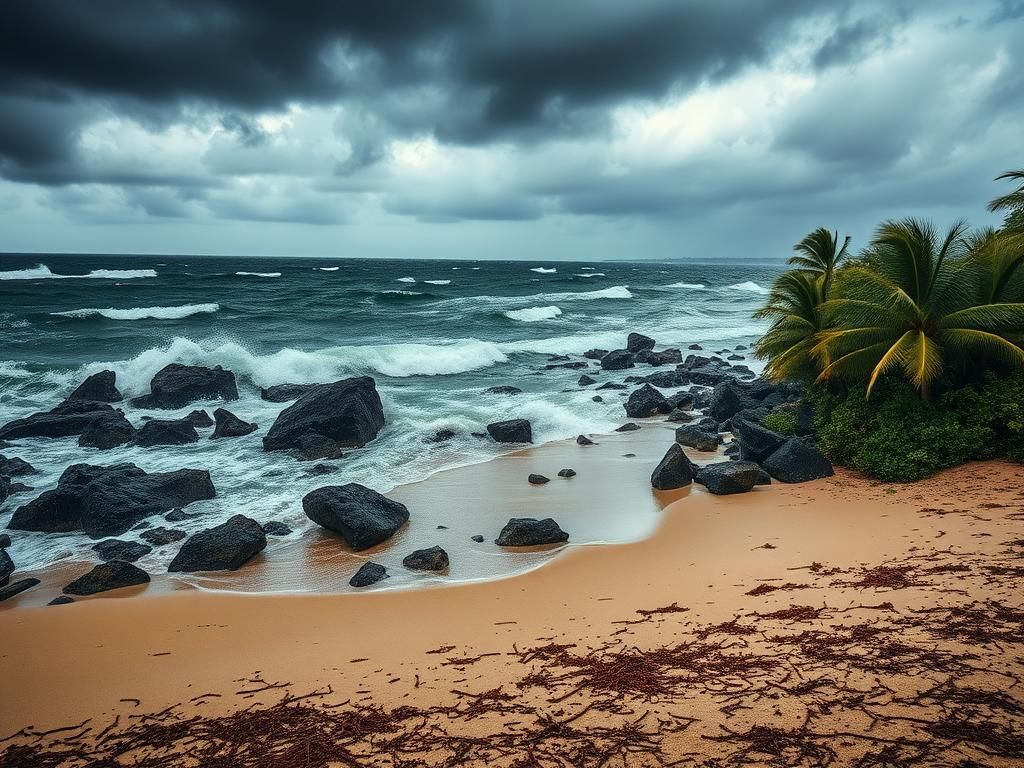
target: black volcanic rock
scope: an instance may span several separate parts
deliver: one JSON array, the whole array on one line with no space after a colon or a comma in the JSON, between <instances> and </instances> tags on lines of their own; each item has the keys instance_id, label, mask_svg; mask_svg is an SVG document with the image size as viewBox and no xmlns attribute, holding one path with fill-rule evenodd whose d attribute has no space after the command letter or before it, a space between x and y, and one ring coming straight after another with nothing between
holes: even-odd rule
<instances>
[{"instance_id":1,"label":"black volcanic rock","mask_svg":"<svg viewBox=\"0 0 1024 768\"><path fill-rule=\"evenodd\" d=\"M0 588L0 602L7 600L33 587L37 586L41 581L37 578L26 578L11 583L4 587Z\"/></svg>"},{"instance_id":2,"label":"black volcanic rock","mask_svg":"<svg viewBox=\"0 0 1024 768\"><path fill-rule=\"evenodd\" d=\"M492 423L487 425L487 432L497 443L532 443L532 429L530 421L525 419L515 419Z\"/></svg>"},{"instance_id":3,"label":"black volcanic rock","mask_svg":"<svg viewBox=\"0 0 1024 768\"><path fill-rule=\"evenodd\" d=\"M731 420L732 431L740 447L740 458L744 460L762 463L785 443L787 438L780 434L766 428L759 424L736 415Z\"/></svg>"},{"instance_id":4,"label":"black volcanic rock","mask_svg":"<svg viewBox=\"0 0 1024 768\"><path fill-rule=\"evenodd\" d=\"M528 482L533 485L542 485L548 483L550 480L550 478L540 474L533 473L528 476Z\"/></svg>"},{"instance_id":5,"label":"black volcanic rock","mask_svg":"<svg viewBox=\"0 0 1024 768\"><path fill-rule=\"evenodd\" d=\"M281 412L263 440L264 449L268 451L293 449L309 450L309 437L326 447L333 445L339 449L361 447L376 437L385 422L382 404L373 379L368 376L341 380L333 383L317 385Z\"/></svg>"},{"instance_id":6,"label":"black volcanic rock","mask_svg":"<svg viewBox=\"0 0 1024 768\"><path fill-rule=\"evenodd\" d=\"M653 471L651 477L651 484L653 488L660 490L671 490L686 486L691 484L696 471L695 467L678 444L674 443L668 450L662 459Z\"/></svg>"},{"instance_id":7,"label":"black volcanic rock","mask_svg":"<svg viewBox=\"0 0 1024 768\"><path fill-rule=\"evenodd\" d=\"M179 541L187 537L187 533L179 529L174 529L161 526L147 529L140 534L140 537L154 546L162 546Z\"/></svg>"},{"instance_id":8,"label":"black volcanic rock","mask_svg":"<svg viewBox=\"0 0 1024 768\"><path fill-rule=\"evenodd\" d=\"M114 371L105 370L90 376L68 396L66 400L79 400L110 403L122 401L123 396L116 386L116 375Z\"/></svg>"},{"instance_id":9,"label":"black volcanic rock","mask_svg":"<svg viewBox=\"0 0 1024 768\"><path fill-rule=\"evenodd\" d=\"M568 541L569 536L551 517L539 520L532 518L511 518L502 529L494 543L500 546L518 547L562 543Z\"/></svg>"},{"instance_id":10,"label":"black volcanic rock","mask_svg":"<svg viewBox=\"0 0 1024 768\"><path fill-rule=\"evenodd\" d=\"M730 461L710 464L700 468L696 476L696 481L702 485L710 492L717 495L724 495L747 492L762 480L761 469L758 465L751 462L739 461Z\"/></svg>"},{"instance_id":11,"label":"black volcanic rock","mask_svg":"<svg viewBox=\"0 0 1024 768\"><path fill-rule=\"evenodd\" d=\"M101 560L106 561L117 560L125 562L134 562L153 550L150 546L137 542L114 539L107 539L94 545L93 550L97 552Z\"/></svg>"},{"instance_id":12,"label":"black volcanic rock","mask_svg":"<svg viewBox=\"0 0 1024 768\"><path fill-rule=\"evenodd\" d=\"M141 447L151 447L161 445L182 445L198 442L199 436L191 421L186 418L172 420L154 419L146 421L136 434L136 444Z\"/></svg>"},{"instance_id":13,"label":"black volcanic rock","mask_svg":"<svg viewBox=\"0 0 1024 768\"><path fill-rule=\"evenodd\" d=\"M577 385L582 387L591 385L596 383L596 380L590 376L586 374L581 375L577 382Z\"/></svg>"},{"instance_id":14,"label":"black volcanic rock","mask_svg":"<svg viewBox=\"0 0 1024 768\"><path fill-rule=\"evenodd\" d=\"M169 572L188 572L236 570L265 548L267 543L266 537L259 523L243 515L234 515L225 523L199 532L187 539L168 567Z\"/></svg>"},{"instance_id":15,"label":"black volcanic rock","mask_svg":"<svg viewBox=\"0 0 1024 768\"><path fill-rule=\"evenodd\" d=\"M403 559L403 565L407 568L415 570L432 571L442 571L449 567L449 560L448 555L445 550L438 546L425 549L415 550Z\"/></svg>"},{"instance_id":16,"label":"black volcanic rock","mask_svg":"<svg viewBox=\"0 0 1024 768\"><path fill-rule=\"evenodd\" d=\"M292 528L283 522L277 521L268 521L261 526L265 534L269 536L286 536L292 533Z\"/></svg>"},{"instance_id":17,"label":"black volcanic rock","mask_svg":"<svg viewBox=\"0 0 1024 768\"><path fill-rule=\"evenodd\" d=\"M516 395L521 394L522 390L517 387L509 385L499 385L490 387L484 390L484 394L495 394Z\"/></svg>"},{"instance_id":18,"label":"black volcanic rock","mask_svg":"<svg viewBox=\"0 0 1024 768\"><path fill-rule=\"evenodd\" d=\"M114 411L93 419L82 432L78 441L79 446L97 448L103 450L111 449L134 441L137 436L137 430L127 419L121 411Z\"/></svg>"},{"instance_id":19,"label":"black volcanic rock","mask_svg":"<svg viewBox=\"0 0 1024 768\"><path fill-rule=\"evenodd\" d=\"M636 431L642 428L633 422L627 422L613 431L618 432L627 432Z\"/></svg>"},{"instance_id":20,"label":"black volcanic rock","mask_svg":"<svg viewBox=\"0 0 1024 768\"><path fill-rule=\"evenodd\" d=\"M313 522L338 534L355 550L362 550L376 545L392 537L409 519L408 508L356 482L340 486L328 486L314 490L302 498L303 510Z\"/></svg>"},{"instance_id":21,"label":"black volcanic rock","mask_svg":"<svg viewBox=\"0 0 1024 768\"><path fill-rule=\"evenodd\" d=\"M62 591L67 595L85 596L121 588L143 584L150 582L150 576L145 571L130 563L119 560L112 560L96 566L90 571L64 587Z\"/></svg>"},{"instance_id":22,"label":"black volcanic rock","mask_svg":"<svg viewBox=\"0 0 1024 768\"><path fill-rule=\"evenodd\" d=\"M350 586L357 588L367 587L389 577L385 567L377 563L370 561L366 561L351 578L349 582Z\"/></svg>"},{"instance_id":23,"label":"black volcanic rock","mask_svg":"<svg viewBox=\"0 0 1024 768\"><path fill-rule=\"evenodd\" d=\"M31 464L18 457L8 458L0 454L0 476L11 477L20 477L34 474L38 472Z\"/></svg>"},{"instance_id":24,"label":"black volcanic rock","mask_svg":"<svg viewBox=\"0 0 1024 768\"><path fill-rule=\"evenodd\" d=\"M298 399L319 385L315 384L295 384L287 383L260 389L261 400L277 403L286 402Z\"/></svg>"},{"instance_id":25,"label":"black volcanic rock","mask_svg":"<svg viewBox=\"0 0 1024 768\"><path fill-rule=\"evenodd\" d=\"M570 468L565 468L560 470L557 474L559 477L566 478L576 477L576 471Z\"/></svg>"},{"instance_id":26,"label":"black volcanic rock","mask_svg":"<svg viewBox=\"0 0 1024 768\"><path fill-rule=\"evenodd\" d=\"M60 595L51 600L47 605L52 606L71 604L75 602L73 598L65 595Z\"/></svg>"},{"instance_id":27,"label":"black volcanic rock","mask_svg":"<svg viewBox=\"0 0 1024 768\"><path fill-rule=\"evenodd\" d=\"M190 412L185 418L196 428L206 428L214 426L214 421L206 411L202 409L198 409Z\"/></svg>"},{"instance_id":28,"label":"black volcanic rock","mask_svg":"<svg viewBox=\"0 0 1024 768\"><path fill-rule=\"evenodd\" d=\"M449 441L456 436L456 431L449 429L441 429L436 431L433 435L423 439L423 442L429 444L437 444Z\"/></svg>"},{"instance_id":29,"label":"black volcanic rock","mask_svg":"<svg viewBox=\"0 0 1024 768\"><path fill-rule=\"evenodd\" d=\"M132 404L139 408L174 409L183 407L194 401L220 399L229 401L239 399L234 374L218 366L211 368L172 363L160 370L153 378L150 385L152 393L132 399Z\"/></svg>"},{"instance_id":30,"label":"black volcanic rock","mask_svg":"<svg viewBox=\"0 0 1024 768\"><path fill-rule=\"evenodd\" d=\"M216 425L213 433L210 439L219 438L239 437L250 434L257 430L258 426L254 423L245 422L234 414L227 410L222 408L217 408L213 415Z\"/></svg>"},{"instance_id":31,"label":"black volcanic rock","mask_svg":"<svg viewBox=\"0 0 1024 768\"><path fill-rule=\"evenodd\" d=\"M13 561L5 548L0 549L0 587L7 585L11 576L15 570L15 565Z\"/></svg>"},{"instance_id":32,"label":"black volcanic rock","mask_svg":"<svg viewBox=\"0 0 1024 768\"><path fill-rule=\"evenodd\" d=\"M763 467L771 477L786 483L798 483L832 476L834 472L832 464L816 446L803 438L790 438L764 461Z\"/></svg>"},{"instance_id":33,"label":"black volcanic rock","mask_svg":"<svg viewBox=\"0 0 1024 768\"><path fill-rule=\"evenodd\" d=\"M739 384L734 381L724 381L715 385L708 408L708 414L720 422L727 420L740 411L756 406L756 402L744 392Z\"/></svg>"},{"instance_id":34,"label":"black volcanic rock","mask_svg":"<svg viewBox=\"0 0 1024 768\"><path fill-rule=\"evenodd\" d=\"M591 349L583 352L583 357L587 359L599 361L606 355L608 354L608 350L598 349Z\"/></svg>"},{"instance_id":35,"label":"black volcanic rock","mask_svg":"<svg viewBox=\"0 0 1024 768\"><path fill-rule=\"evenodd\" d=\"M624 349L613 350L600 359L600 364L602 369L609 370L623 370L629 368L634 367L634 358L632 353Z\"/></svg>"},{"instance_id":36,"label":"black volcanic rock","mask_svg":"<svg viewBox=\"0 0 1024 768\"><path fill-rule=\"evenodd\" d=\"M36 413L8 423L0 428L0 440L10 440L28 437L65 437L81 434L94 419L106 416L116 412L110 405L93 401L69 400L58 405L49 411Z\"/></svg>"},{"instance_id":37,"label":"black volcanic rock","mask_svg":"<svg viewBox=\"0 0 1024 768\"><path fill-rule=\"evenodd\" d=\"M675 439L678 444L684 445L695 449L702 452L711 452L716 451L721 441L720 436L716 433L705 432L696 425L688 424L675 429Z\"/></svg>"},{"instance_id":38,"label":"black volcanic rock","mask_svg":"<svg viewBox=\"0 0 1024 768\"><path fill-rule=\"evenodd\" d=\"M628 352L635 354L639 352L653 349L656 343L653 338L637 333L633 332L628 335L626 348Z\"/></svg>"},{"instance_id":39,"label":"black volcanic rock","mask_svg":"<svg viewBox=\"0 0 1024 768\"><path fill-rule=\"evenodd\" d=\"M671 413L672 406L660 392L649 384L645 384L631 394L624 405L627 416L634 418L644 418Z\"/></svg>"},{"instance_id":40,"label":"black volcanic rock","mask_svg":"<svg viewBox=\"0 0 1024 768\"><path fill-rule=\"evenodd\" d=\"M585 446L594 445L594 443L591 439L584 435L581 434L576 437L576 443L581 446Z\"/></svg>"},{"instance_id":41,"label":"black volcanic rock","mask_svg":"<svg viewBox=\"0 0 1024 768\"><path fill-rule=\"evenodd\" d=\"M214 498L215 491L208 472L204 470L185 469L174 472L148 474L133 464L106 466L76 464L66 469L59 479L57 488L46 492L16 510L8 525L10 529L49 532L64 532L82 530L92 538L120 535L144 518L186 505L194 501Z\"/></svg>"}]
</instances>

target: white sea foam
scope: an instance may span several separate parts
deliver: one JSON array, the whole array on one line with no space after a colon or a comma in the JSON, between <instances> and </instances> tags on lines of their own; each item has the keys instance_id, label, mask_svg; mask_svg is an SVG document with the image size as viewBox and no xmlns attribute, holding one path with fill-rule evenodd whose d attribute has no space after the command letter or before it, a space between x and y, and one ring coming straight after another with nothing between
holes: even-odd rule
<instances>
[{"instance_id":1,"label":"white sea foam","mask_svg":"<svg viewBox=\"0 0 1024 768\"><path fill-rule=\"evenodd\" d=\"M551 274L557 272L557 268L552 268L536 267L530 269L530 271L542 274Z\"/></svg>"},{"instance_id":2,"label":"white sea foam","mask_svg":"<svg viewBox=\"0 0 1024 768\"><path fill-rule=\"evenodd\" d=\"M382 294L394 295L415 296L420 296L425 294L422 292L403 290L383 290Z\"/></svg>"},{"instance_id":3,"label":"white sea foam","mask_svg":"<svg viewBox=\"0 0 1024 768\"><path fill-rule=\"evenodd\" d=\"M585 273L580 273L576 274L576 277L585 278L597 277L601 277L605 276L605 273L597 272L589 272Z\"/></svg>"},{"instance_id":4,"label":"white sea foam","mask_svg":"<svg viewBox=\"0 0 1024 768\"><path fill-rule=\"evenodd\" d=\"M416 279L412 277L404 277L396 279L398 282L409 283L415 283Z\"/></svg>"},{"instance_id":5,"label":"white sea foam","mask_svg":"<svg viewBox=\"0 0 1024 768\"><path fill-rule=\"evenodd\" d=\"M453 281L449 280L444 279L440 280L426 280L422 282L433 285L448 285Z\"/></svg>"},{"instance_id":6,"label":"white sea foam","mask_svg":"<svg viewBox=\"0 0 1024 768\"><path fill-rule=\"evenodd\" d=\"M110 319L119 320L162 319L168 320L181 319L192 315L214 313L218 311L220 307L215 302L205 304L193 304L169 307L153 307L120 309L112 308L89 308L60 312L49 313L52 315L75 318L86 318L96 316L100 316Z\"/></svg>"},{"instance_id":7,"label":"white sea foam","mask_svg":"<svg viewBox=\"0 0 1024 768\"><path fill-rule=\"evenodd\" d=\"M745 281L743 282L727 286L726 290L732 290L750 292L765 295L769 294L770 290L752 281Z\"/></svg>"},{"instance_id":8,"label":"white sea foam","mask_svg":"<svg viewBox=\"0 0 1024 768\"><path fill-rule=\"evenodd\" d=\"M264 278L273 278L280 277L282 273L278 272L263 273L255 272L239 271L234 274L240 276L252 276Z\"/></svg>"},{"instance_id":9,"label":"white sea foam","mask_svg":"<svg viewBox=\"0 0 1024 768\"><path fill-rule=\"evenodd\" d=\"M705 288L705 284L701 283L696 283L679 282L670 284L663 287L670 288L676 288L700 290Z\"/></svg>"},{"instance_id":10,"label":"white sea foam","mask_svg":"<svg viewBox=\"0 0 1024 768\"><path fill-rule=\"evenodd\" d=\"M66 279L130 279L156 277L158 273L153 269L130 270L121 270L103 269L95 270L83 275L65 275L53 273L48 266L41 264L29 269L0 272L0 280Z\"/></svg>"},{"instance_id":11,"label":"white sea foam","mask_svg":"<svg viewBox=\"0 0 1024 768\"><path fill-rule=\"evenodd\" d=\"M341 268L337 266L333 266L335 267L319 267L318 269L321 271L326 271L330 272L337 271Z\"/></svg>"},{"instance_id":12,"label":"white sea foam","mask_svg":"<svg viewBox=\"0 0 1024 768\"><path fill-rule=\"evenodd\" d=\"M510 319L526 322L534 322L552 319L558 317L562 314L562 310L558 306L551 306L524 308L525 309L506 311L503 314Z\"/></svg>"}]
</instances>

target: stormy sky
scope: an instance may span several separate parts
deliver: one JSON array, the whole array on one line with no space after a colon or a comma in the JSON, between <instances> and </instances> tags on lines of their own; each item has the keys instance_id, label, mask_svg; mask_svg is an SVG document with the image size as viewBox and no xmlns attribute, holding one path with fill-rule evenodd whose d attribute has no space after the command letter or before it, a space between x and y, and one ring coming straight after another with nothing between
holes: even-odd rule
<instances>
[{"instance_id":1,"label":"stormy sky","mask_svg":"<svg viewBox=\"0 0 1024 768\"><path fill-rule=\"evenodd\" d=\"M991 179L1001 171L1024 166L1024 0L835 2L816 0L490 0L248 2L244 0L33 0L5 3L0 11L0 251L560 259L782 258L806 231L822 225L850 233L861 246L880 218L908 215L995 223L983 205L1002 190Z\"/></svg>"}]
</instances>

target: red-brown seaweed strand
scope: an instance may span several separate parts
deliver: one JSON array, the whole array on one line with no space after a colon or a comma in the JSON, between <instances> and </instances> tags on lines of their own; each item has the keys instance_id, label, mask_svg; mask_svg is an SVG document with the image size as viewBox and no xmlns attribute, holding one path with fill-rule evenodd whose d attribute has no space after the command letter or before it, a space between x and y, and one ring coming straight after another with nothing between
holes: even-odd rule
<instances>
[{"instance_id":1,"label":"red-brown seaweed strand","mask_svg":"<svg viewBox=\"0 0 1024 768\"><path fill-rule=\"evenodd\" d=\"M889 603L835 609L798 606L748 614L723 623L686 627L670 644L649 647L614 634L592 649L551 641L528 649L511 648L513 676L478 692L464 687L451 692L451 703L421 708L336 699L330 684L310 692L291 692L286 684L253 677L236 693L243 707L227 715L200 715L194 702L156 712L119 717L106 724L87 721L44 732L27 727L0 741L0 768L256 768L386 767L486 765L491 768L634 766L852 766L859 768L986 765L989 760L1024 761L1024 692L1021 653L1024 648L1024 608L994 599L899 611ZM888 590L915 580L914 572L891 564L856 570L850 588ZM483 655L447 658L457 667L488 663ZM642 618L685 611L677 606L638 612ZM1006 594L1022 594L1011 573ZM980 569L961 578L982 581L988 577ZM275 703L259 703L264 697L281 695ZM957 589L936 588L933 592L960 594ZM819 567L814 575L835 574Z\"/></svg>"}]
</instances>

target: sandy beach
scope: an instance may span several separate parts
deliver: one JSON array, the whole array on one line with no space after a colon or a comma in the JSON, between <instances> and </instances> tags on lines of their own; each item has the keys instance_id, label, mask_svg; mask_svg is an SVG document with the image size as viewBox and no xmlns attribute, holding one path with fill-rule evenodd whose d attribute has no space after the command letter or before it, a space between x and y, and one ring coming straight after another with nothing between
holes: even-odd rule
<instances>
[{"instance_id":1,"label":"sandy beach","mask_svg":"<svg viewBox=\"0 0 1024 768\"><path fill-rule=\"evenodd\" d=\"M84 766L131 754L143 765L1020 765L1024 619L1020 559L1024 546L1024 482L1018 466L999 462L973 463L913 485L883 484L838 471L835 477L793 487L777 483L736 497L714 497L697 486L661 495L649 489L650 454L666 443L658 428L615 437L592 480L578 445L557 444L438 475L395 493L411 507L444 499L463 520L468 507L479 508L482 529L524 502L570 522L591 515L659 514L655 531L632 543L569 548L541 567L498 580L361 594L227 594L156 582L143 594L107 595L60 607L0 608L0 676L8 692L0 701L1 766L57 765L54 756L78 756ZM550 501L525 484L526 472L563 463L580 470L571 494L556 488ZM307 559L286 563L305 578L318 572L327 583L352 570L353 556L330 558L319 540ZM254 561L237 573L238 583L254 587L281 566ZM612 454L639 453L610 471ZM603 493L615 485L620 495L587 494L590 482Z\"/></svg>"}]
</instances>

